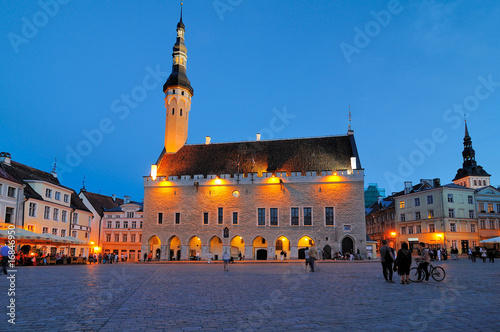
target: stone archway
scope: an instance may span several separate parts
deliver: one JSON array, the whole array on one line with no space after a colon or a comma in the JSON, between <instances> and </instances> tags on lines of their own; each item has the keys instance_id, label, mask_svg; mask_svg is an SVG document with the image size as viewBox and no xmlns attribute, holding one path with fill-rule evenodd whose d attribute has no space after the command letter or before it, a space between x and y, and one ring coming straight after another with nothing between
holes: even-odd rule
<instances>
[{"instance_id":1,"label":"stone archway","mask_svg":"<svg viewBox=\"0 0 500 332\"><path fill-rule=\"evenodd\" d=\"M342 240L342 244L341 249L343 254L345 255L345 253L354 253L354 242L352 238L348 236L347 236L343 239Z\"/></svg>"},{"instance_id":2,"label":"stone archway","mask_svg":"<svg viewBox=\"0 0 500 332\"><path fill-rule=\"evenodd\" d=\"M169 248L170 246L168 260L180 260L181 256L181 242L178 236L173 236L170 241L169 244L170 242Z\"/></svg>"},{"instance_id":3,"label":"stone archway","mask_svg":"<svg viewBox=\"0 0 500 332\"><path fill-rule=\"evenodd\" d=\"M254 239L253 244L253 253L254 257L253 258L257 260L267 260L267 242L265 238L261 236L258 236Z\"/></svg>"},{"instance_id":4,"label":"stone archway","mask_svg":"<svg viewBox=\"0 0 500 332\"><path fill-rule=\"evenodd\" d=\"M242 237L240 236L236 236L234 237L233 237L230 244L231 246L231 256L233 256L235 260L237 256L238 258L241 253L241 255L242 259L245 254L245 243Z\"/></svg>"},{"instance_id":5,"label":"stone archway","mask_svg":"<svg viewBox=\"0 0 500 332\"><path fill-rule=\"evenodd\" d=\"M200 238L196 236L194 236L190 239L189 243L189 247L186 259L191 260L192 260L196 259L197 253L200 253L201 254L202 247Z\"/></svg>"},{"instance_id":6,"label":"stone archway","mask_svg":"<svg viewBox=\"0 0 500 332\"><path fill-rule=\"evenodd\" d=\"M331 246L327 245L325 245L323 249L323 255L322 259L331 259L332 257L331 255L332 251Z\"/></svg>"},{"instance_id":7,"label":"stone archway","mask_svg":"<svg viewBox=\"0 0 500 332\"><path fill-rule=\"evenodd\" d=\"M147 254L149 255L150 254L152 255L152 259L158 259L155 257L159 257L161 256L156 256L158 252L159 253L161 254L161 241L158 236L154 235L155 236L151 236L148 241L148 249L149 249Z\"/></svg>"},{"instance_id":8,"label":"stone archway","mask_svg":"<svg viewBox=\"0 0 500 332\"><path fill-rule=\"evenodd\" d=\"M209 243L209 251L211 255L211 257L215 260L222 260L223 248L223 243L221 238L217 236L213 236L215 237L212 237Z\"/></svg>"},{"instance_id":9,"label":"stone archway","mask_svg":"<svg viewBox=\"0 0 500 332\"><path fill-rule=\"evenodd\" d=\"M298 259L305 259L305 252L306 248L314 246L315 244L314 240L310 237L308 236L304 236L298 240Z\"/></svg>"},{"instance_id":10,"label":"stone archway","mask_svg":"<svg viewBox=\"0 0 500 332\"><path fill-rule=\"evenodd\" d=\"M284 255L283 259L290 259L291 253L291 246L290 241L287 237L283 236L280 236L276 239L275 244L275 253L277 257L277 259L281 259L281 252L283 251Z\"/></svg>"}]
</instances>

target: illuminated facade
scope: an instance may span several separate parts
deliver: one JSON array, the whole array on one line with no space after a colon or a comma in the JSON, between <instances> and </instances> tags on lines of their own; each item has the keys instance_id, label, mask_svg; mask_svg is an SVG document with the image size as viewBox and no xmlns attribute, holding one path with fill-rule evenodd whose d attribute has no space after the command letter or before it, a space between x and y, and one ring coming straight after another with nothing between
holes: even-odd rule
<instances>
[{"instance_id":1,"label":"illuminated facade","mask_svg":"<svg viewBox=\"0 0 500 332\"><path fill-rule=\"evenodd\" d=\"M366 256L366 232L364 220L364 178L352 130L347 135L311 138L275 140L261 140L259 136L256 141L212 144L208 137L206 144L186 145L188 117L193 90L186 75L186 49L184 45L185 27L181 19L177 27L177 40L174 46L172 72L164 86L167 119L164 148L156 164L152 165L151 175L144 178L145 195L142 251L163 260L209 259L220 259L224 250L228 250L235 259L240 255L247 259L276 259L282 251L287 252L287 259L303 258L305 248L314 245L323 250L328 258L336 251L358 251Z\"/></svg>"}]
</instances>

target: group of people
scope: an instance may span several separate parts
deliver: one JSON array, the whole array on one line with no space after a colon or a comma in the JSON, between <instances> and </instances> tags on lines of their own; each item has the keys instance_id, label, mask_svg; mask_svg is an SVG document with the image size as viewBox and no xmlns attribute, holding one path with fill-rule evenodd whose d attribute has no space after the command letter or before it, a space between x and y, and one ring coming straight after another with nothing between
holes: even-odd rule
<instances>
[{"instance_id":1,"label":"group of people","mask_svg":"<svg viewBox=\"0 0 500 332\"><path fill-rule=\"evenodd\" d=\"M108 253L100 254L102 253L96 254L95 253L89 257L89 261L90 263L99 264L112 264L113 262L118 263L119 261L119 255L114 253Z\"/></svg>"},{"instance_id":2,"label":"group of people","mask_svg":"<svg viewBox=\"0 0 500 332\"><path fill-rule=\"evenodd\" d=\"M407 243L402 243L401 248L396 254L394 249L388 246L387 245L388 241L383 239L380 254L384 278L387 283L396 283L393 279L393 271L397 271L400 277L400 284L410 284L409 275L412 262L412 252L410 251ZM425 272L425 280L428 281L429 277L428 266L431 260L430 252L423 242L419 242L420 252L420 256L416 260L420 269Z\"/></svg>"},{"instance_id":3,"label":"group of people","mask_svg":"<svg viewBox=\"0 0 500 332\"><path fill-rule=\"evenodd\" d=\"M483 263L487 263L486 262L487 257L490 263L494 263L494 259L496 255L496 249L494 248L487 249L483 247L478 248L480 249L475 248L471 249L472 248L469 248L468 253L468 257L472 262L476 262L476 257L478 254L483 261Z\"/></svg>"},{"instance_id":4,"label":"group of people","mask_svg":"<svg viewBox=\"0 0 500 332\"><path fill-rule=\"evenodd\" d=\"M348 260L352 261L357 260L361 260L363 259L361 256L359 249L358 249L355 255L352 250L348 251L347 251L343 253L340 251L334 253L333 258L335 260Z\"/></svg>"}]
</instances>

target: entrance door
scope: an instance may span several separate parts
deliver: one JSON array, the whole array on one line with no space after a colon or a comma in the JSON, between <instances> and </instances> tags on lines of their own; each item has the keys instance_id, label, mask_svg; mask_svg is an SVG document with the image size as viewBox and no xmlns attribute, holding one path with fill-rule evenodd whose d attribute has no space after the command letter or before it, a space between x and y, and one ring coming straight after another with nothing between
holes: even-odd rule
<instances>
[{"instance_id":1,"label":"entrance door","mask_svg":"<svg viewBox=\"0 0 500 332\"><path fill-rule=\"evenodd\" d=\"M348 253L354 253L354 249L353 240L349 237L345 237L342 241L342 250L343 254Z\"/></svg>"},{"instance_id":2,"label":"entrance door","mask_svg":"<svg viewBox=\"0 0 500 332\"><path fill-rule=\"evenodd\" d=\"M323 249L323 255L324 259L331 259L331 247L329 245L325 245Z\"/></svg>"},{"instance_id":3,"label":"entrance door","mask_svg":"<svg viewBox=\"0 0 500 332\"><path fill-rule=\"evenodd\" d=\"M267 260L267 249L258 249L256 252L256 259L259 260Z\"/></svg>"},{"instance_id":4,"label":"entrance door","mask_svg":"<svg viewBox=\"0 0 500 332\"><path fill-rule=\"evenodd\" d=\"M304 248L302 248L298 250L298 259L305 259L305 251L306 249Z\"/></svg>"},{"instance_id":5,"label":"entrance door","mask_svg":"<svg viewBox=\"0 0 500 332\"><path fill-rule=\"evenodd\" d=\"M468 240L462 240L461 242L462 254L468 254L469 245Z\"/></svg>"}]
</instances>

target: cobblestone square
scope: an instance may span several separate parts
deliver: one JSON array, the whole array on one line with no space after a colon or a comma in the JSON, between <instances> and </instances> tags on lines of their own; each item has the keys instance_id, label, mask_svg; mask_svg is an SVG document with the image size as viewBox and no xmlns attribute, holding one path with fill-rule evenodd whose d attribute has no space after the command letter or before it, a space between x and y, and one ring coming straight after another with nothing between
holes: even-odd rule
<instances>
[{"instance_id":1,"label":"cobblestone square","mask_svg":"<svg viewBox=\"0 0 500 332\"><path fill-rule=\"evenodd\" d=\"M189 264L126 264L71 266L19 267L16 274L16 326L7 323L7 311L9 282L3 274L0 282L3 311L0 330L31 331L175 331L193 330L216 331L222 330L305 331L410 330L414 331L437 330L499 331L500 277L500 263L484 263L478 260L475 264L463 257L458 261L449 261L436 263L446 269L446 279L440 283L432 280L426 283L405 285L384 283L379 261L327 263L320 262L316 273L306 272L303 263L261 263L230 264L229 272L224 273L222 264L193 263Z\"/></svg>"}]
</instances>

